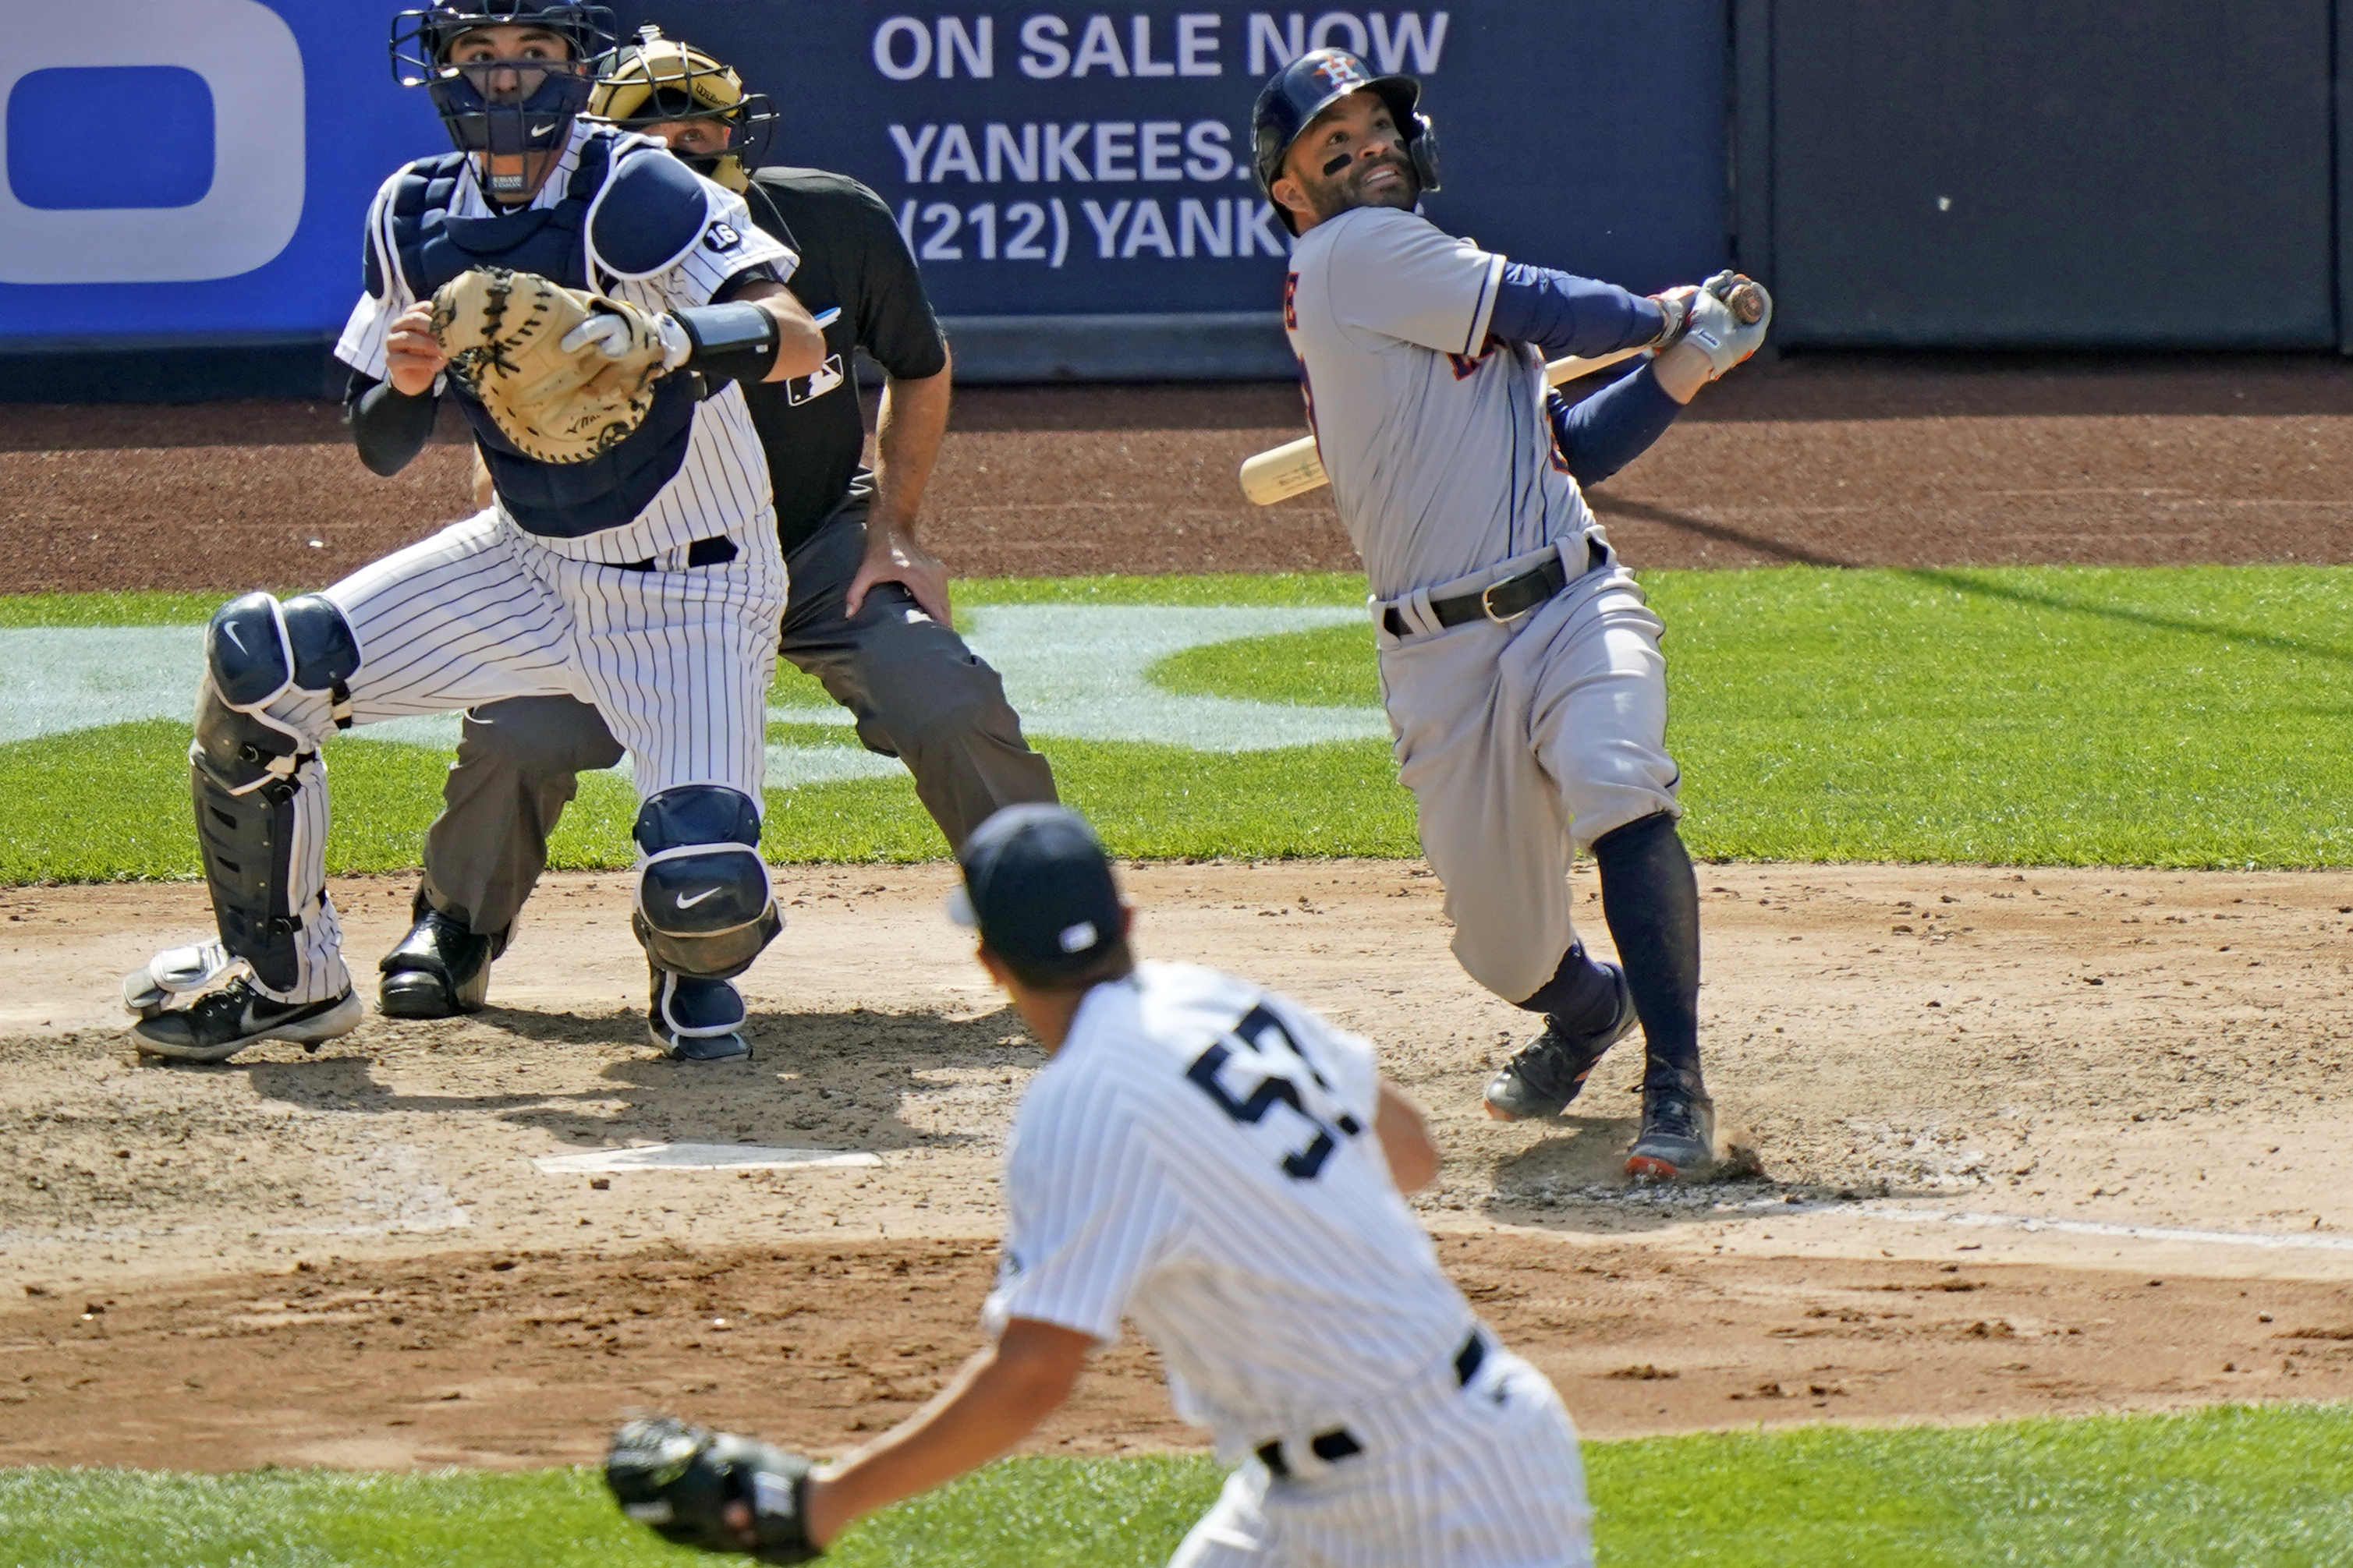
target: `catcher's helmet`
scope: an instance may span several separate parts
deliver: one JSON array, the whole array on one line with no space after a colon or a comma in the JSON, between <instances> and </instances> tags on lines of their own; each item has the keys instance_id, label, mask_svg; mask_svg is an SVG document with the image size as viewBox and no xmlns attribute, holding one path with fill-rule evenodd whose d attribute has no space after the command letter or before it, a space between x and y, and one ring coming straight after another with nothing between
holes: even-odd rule
<instances>
[{"instance_id":1,"label":"catcher's helmet","mask_svg":"<svg viewBox=\"0 0 2353 1568\"><path fill-rule=\"evenodd\" d=\"M630 130L644 131L657 125L705 120L725 130L729 139L724 153L698 155L681 151L677 154L697 171L740 193L748 185L748 170L760 167L778 117L772 100L764 94L746 94L738 73L716 58L683 42L664 37L658 25L647 24L636 39L599 58L586 113Z\"/></svg>"},{"instance_id":2,"label":"catcher's helmet","mask_svg":"<svg viewBox=\"0 0 2353 1568\"><path fill-rule=\"evenodd\" d=\"M574 120L586 108L591 86L589 61L611 47L614 36L610 9L565 0L435 0L427 8L401 12L393 21L391 50L395 79L404 87L425 86L454 142L461 151L508 155L560 149L567 142ZM565 37L571 50L569 68L550 68L546 61L529 61L529 68L542 73L538 85L520 102L493 102L486 68L451 66L448 58L452 46L464 35L484 27L505 26L540 28Z\"/></svg>"},{"instance_id":3,"label":"catcher's helmet","mask_svg":"<svg viewBox=\"0 0 2353 1568\"><path fill-rule=\"evenodd\" d=\"M1422 193L1440 190L1437 136L1431 120L1418 110L1421 83L1406 75L1376 76L1363 59L1345 51L1327 48L1307 52L1273 75L1258 96L1252 114L1254 166L1258 183L1286 228L1297 232L1293 217L1271 192L1290 147L1314 117L1356 90L1371 89L1388 104Z\"/></svg>"}]
</instances>

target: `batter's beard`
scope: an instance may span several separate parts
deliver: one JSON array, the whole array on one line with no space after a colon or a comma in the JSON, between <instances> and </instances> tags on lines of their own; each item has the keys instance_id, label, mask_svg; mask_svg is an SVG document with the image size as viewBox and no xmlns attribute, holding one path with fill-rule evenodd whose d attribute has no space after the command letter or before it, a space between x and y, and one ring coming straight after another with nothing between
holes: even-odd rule
<instances>
[{"instance_id":1,"label":"batter's beard","mask_svg":"<svg viewBox=\"0 0 2353 1568\"><path fill-rule=\"evenodd\" d=\"M1345 181L1324 185L1311 193L1318 210L1318 221L1324 221L1360 207L1387 206L1410 211L1418 205L1421 195L1419 178L1409 161L1401 158L1354 174ZM1363 189L1363 181L1382 167L1396 170L1402 177L1397 184L1367 195Z\"/></svg>"}]
</instances>

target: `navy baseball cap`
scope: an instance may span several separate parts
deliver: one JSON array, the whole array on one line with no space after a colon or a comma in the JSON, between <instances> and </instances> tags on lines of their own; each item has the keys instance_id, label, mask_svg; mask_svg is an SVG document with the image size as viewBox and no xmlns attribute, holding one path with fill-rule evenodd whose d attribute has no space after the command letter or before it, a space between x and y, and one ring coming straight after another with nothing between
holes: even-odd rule
<instances>
[{"instance_id":1,"label":"navy baseball cap","mask_svg":"<svg viewBox=\"0 0 2353 1568\"><path fill-rule=\"evenodd\" d=\"M1079 815L1057 805L1031 804L1008 806L994 814L971 835L958 854L965 884L949 898L950 918L976 930L990 951L1032 974L1076 974L1103 956L1123 940L1123 907L1106 854L1092 829Z\"/></svg>"}]
</instances>

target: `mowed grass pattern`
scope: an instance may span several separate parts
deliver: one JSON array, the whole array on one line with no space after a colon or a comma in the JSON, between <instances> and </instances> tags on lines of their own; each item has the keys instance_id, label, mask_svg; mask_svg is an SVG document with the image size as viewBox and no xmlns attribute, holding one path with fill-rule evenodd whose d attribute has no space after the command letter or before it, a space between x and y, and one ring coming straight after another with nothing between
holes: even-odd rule
<instances>
[{"instance_id":1,"label":"mowed grass pattern","mask_svg":"<svg viewBox=\"0 0 2353 1568\"><path fill-rule=\"evenodd\" d=\"M2334 567L1666 572L1644 579L1669 627L1672 748L1683 769L1688 839L1698 854L1723 858L2291 868L2353 863L2353 631L2347 630L2353 572ZM1038 737L1071 802L1095 817L1116 853L1137 858L1413 855L1413 812L1383 742L1367 741L1227 756L1174 747ZM183 727L156 721L0 747L0 784L14 805L0 834L0 880L193 876ZM1324 705L1378 701L1370 629L1345 627L1199 647L1164 661L1155 679L1173 690ZM929 859L946 847L902 778L771 791L765 848L778 862ZM412 868L448 759L416 748L341 740L329 747L337 816L330 863L338 871ZM1088 579L965 584L959 603L1348 604L1361 601L1360 580L1323 574L1261 578ZM0 600L1 625L171 624L203 617L210 599L140 594ZM626 865L634 798L618 777L591 775L553 846L558 866ZM848 731L780 725L774 740L852 744ZM794 706L823 701L813 683L787 669L776 698Z\"/></svg>"},{"instance_id":2,"label":"mowed grass pattern","mask_svg":"<svg viewBox=\"0 0 2353 1568\"><path fill-rule=\"evenodd\" d=\"M2306 1565L2353 1561L2353 1406L2221 1407L2182 1415L2032 1421L1961 1429L1858 1430L1826 1427L1595 1444L1586 1448L1600 1563L1661 1568L1779 1568L1791 1563L1951 1568L1986 1564ZM0 1560L26 1568L104 1563L175 1568L617 1568L715 1561L661 1542L618 1517L592 1471L375 1476L274 1470L227 1477L22 1470L0 1474ZM1205 1458L1153 1458L1086 1461L1030 1458L1001 1464L856 1528L825 1559L844 1568L923 1563L971 1568L1134 1568L1163 1563L1219 1485Z\"/></svg>"},{"instance_id":3,"label":"mowed grass pattern","mask_svg":"<svg viewBox=\"0 0 2353 1568\"><path fill-rule=\"evenodd\" d=\"M1662 572L1644 580L1669 630L1672 748L1683 770L1688 838L1699 852L1725 858L2291 867L2353 862L2353 573L2331 568ZM1165 662L1160 678L1173 689L1319 704L1378 701L1369 633L1343 628L1189 650Z\"/></svg>"}]
</instances>

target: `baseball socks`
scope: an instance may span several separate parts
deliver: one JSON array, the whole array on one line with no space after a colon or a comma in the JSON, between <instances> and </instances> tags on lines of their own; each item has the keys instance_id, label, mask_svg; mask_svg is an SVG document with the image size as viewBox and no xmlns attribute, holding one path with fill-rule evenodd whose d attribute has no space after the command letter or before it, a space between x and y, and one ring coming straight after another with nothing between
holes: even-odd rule
<instances>
[{"instance_id":1,"label":"baseball socks","mask_svg":"<svg viewBox=\"0 0 2353 1568\"><path fill-rule=\"evenodd\" d=\"M1603 1054L1634 1027L1639 1018L1626 975L1618 966L1592 960L1579 944L1572 944L1550 982L1516 1005L1546 1016L1546 1029L1520 1049L1487 1086L1483 1098L1489 1116L1507 1121L1558 1115L1577 1096Z\"/></svg>"},{"instance_id":2,"label":"baseball socks","mask_svg":"<svg viewBox=\"0 0 2353 1568\"><path fill-rule=\"evenodd\" d=\"M1715 1163L1714 1111L1701 1072L1696 1035L1700 948L1696 878L1672 817L1662 812L1607 833L1591 846L1600 878L1602 907L1644 1030L1647 1047L1642 1125L1627 1162L1630 1175L1669 1179L1705 1174Z\"/></svg>"}]
</instances>

